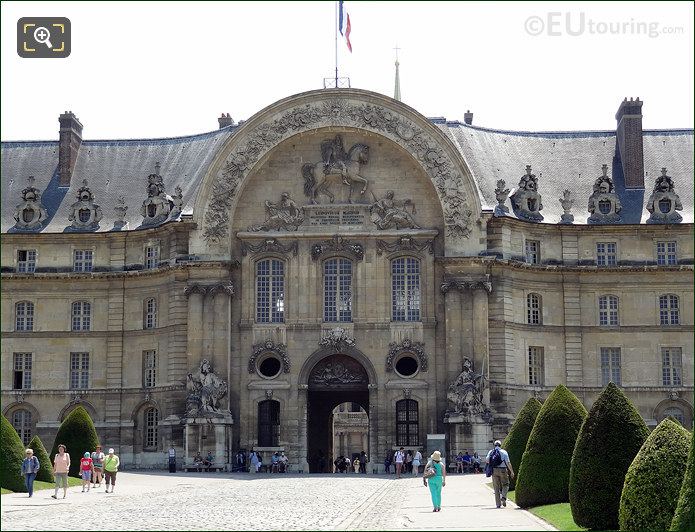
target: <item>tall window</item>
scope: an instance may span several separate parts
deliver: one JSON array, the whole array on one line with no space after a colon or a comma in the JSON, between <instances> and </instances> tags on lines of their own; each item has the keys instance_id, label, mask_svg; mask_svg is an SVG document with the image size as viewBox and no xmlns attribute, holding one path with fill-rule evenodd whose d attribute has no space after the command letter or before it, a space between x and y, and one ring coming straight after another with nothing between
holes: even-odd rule
<instances>
[{"instance_id":1,"label":"tall window","mask_svg":"<svg viewBox=\"0 0 695 532\"><path fill-rule=\"evenodd\" d=\"M675 265L678 263L677 256L677 243L674 241L668 241L664 242L657 242L657 265Z\"/></svg>"},{"instance_id":2,"label":"tall window","mask_svg":"<svg viewBox=\"0 0 695 532\"><path fill-rule=\"evenodd\" d=\"M93 268L93 250L74 250L73 261L73 272L92 272Z\"/></svg>"},{"instance_id":3,"label":"tall window","mask_svg":"<svg viewBox=\"0 0 695 532\"><path fill-rule=\"evenodd\" d=\"M540 242L533 240L525 240L525 254L526 262L530 264L540 264Z\"/></svg>"},{"instance_id":4,"label":"tall window","mask_svg":"<svg viewBox=\"0 0 695 532\"><path fill-rule=\"evenodd\" d=\"M86 331L90 330L91 324L91 304L86 301L78 301L72 303L72 331Z\"/></svg>"},{"instance_id":5,"label":"tall window","mask_svg":"<svg viewBox=\"0 0 695 532\"><path fill-rule=\"evenodd\" d=\"M18 255L17 268L17 272L22 273L31 273L35 272L36 264L36 250L17 250Z\"/></svg>"},{"instance_id":6,"label":"tall window","mask_svg":"<svg viewBox=\"0 0 695 532\"><path fill-rule=\"evenodd\" d=\"M324 261L324 321L329 322L348 322L352 321L352 261L342 258L336 258Z\"/></svg>"},{"instance_id":7,"label":"tall window","mask_svg":"<svg viewBox=\"0 0 695 532\"><path fill-rule=\"evenodd\" d=\"M396 402L396 420L397 438L396 445L403 446L419 446L419 421L418 402L411 399L404 399Z\"/></svg>"},{"instance_id":8,"label":"tall window","mask_svg":"<svg viewBox=\"0 0 695 532\"><path fill-rule=\"evenodd\" d=\"M602 385L605 386L612 381L617 385L621 385L621 348L617 347L600 347L601 367Z\"/></svg>"},{"instance_id":9,"label":"tall window","mask_svg":"<svg viewBox=\"0 0 695 532\"><path fill-rule=\"evenodd\" d=\"M147 408L144 413L144 423L145 427L144 444L145 448L156 448L158 445L158 430L159 414L157 408Z\"/></svg>"},{"instance_id":10,"label":"tall window","mask_svg":"<svg viewBox=\"0 0 695 532\"><path fill-rule=\"evenodd\" d=\"M156 350L147 350L143 352L143 365L144 369L143 376L143 386L148 388L156 386Z\"/></svg>"},{"instance_id":11,"label":"tall window","mask_svg":"<svg viewBox=\"0 0 695 532\"><path fill-rule=\"evenodd\" d=\"M29 301L22 301L15 304L15 315L16 319L15 328L16 331L33 331L34 319L34 304Z\"/></svg>"},{"instance_id":12,"label":"tall window","mask_svg":"<svg viewBox=\"0 0 695 532\"><path fill-rule=\"evenodd\" d=\"M420 316L421 295L420 286L420 260L413 258L408 257L393 259L391 268L392 276L392 321L420 321Z\"/></svg>"},{"instance_id":13,"label":"tall window","mask_svg":"<svg viewBox=\"0 0 695 532\"><path fill-rule=\"evenodd\" d=\"M596 262L597 266L615 266L617 263L617 247L616 242L598 242L596 245Z\"/></svg>"},{"instance_id":14,"label":"tall window","mask_svg":"<svg viewBox=\"0 0 695 532\"><path fill-rule=\"evenodd\" d=\"M537 294L532 293L527 295L527 323L529 324L538 325L542 323L542 315L541 296Z\"/></svg>"},{"instance_id":15,"label":"tall window","mask_svg":"<svg viewBox=\"0 0 695 532\"><path fill-rule=\"evenodd\" d=\"M144 254L145 256L145 263L144 265L145 269L150 269L157 268L159 264L159 247L155 245L151 246L146 246Z\"/></svg>"},{"instance_id":16,"label":"tall window","mask_svg":"<svg viewBox=\"0 0 695 532\"><path fill-rule=\"evenodd\" d=\"M662 381L664 386L682 386L682 348L678 347L661 347L662 361Z\"/></svg>"},{"instance_id":17,"label":"tall window","mask_svg":"<svg viewBox=\"0 0 695 532\"><path fill-rule=\"evenodd\" d=\"M13 389L31 389L32 369L32 353L14 353L14 366Z\"/></svg>"},{"instance_id":18,"label":"tall window","mask_svg":"<svg viewBox=\"0 0 695 532\"><path fill-rule=\"evenodd\" d=\"M667 294L659 297L660 325L679 325L679 300L678 296L671 294Z\"/></svg>"},{"instance_id":19,"label":"tall window","mask_svg":"<svg viewBox=\"0 0 695 532\"><path fill-rule=\"evenodd\" d=\"M599 325L604 326L619 326L619 301L617 296L608 295L599 297Z\"/></svg>"},{"instance_id":20,"label":"tall window","mask_svg":"<svg viewBox=\"0 0 695 532\"><path fill-rule=\"evenodd\" d=\"M87 389L89 386L89 353L71 353L70 374L70 389Z\"/></svg>"},{"instance_id":21,"label":"tall window","mask_svg":"<svg viewBox=\"0 0 695 532\"><path fill-rule=\"evenodd\" d=\"M258 445L262 447L275 447L279 446L280 436L280 402L273 400L266 400L258 403Z\"/></svg>"},{"instance_id":22,"label":"tall window","mask_svg":"<svg viewBox=\"0 0 695 532\"><path fill-rule=\"evenodd\" d=\"M27 446L31 440L32 436L32 415L30 411L22 409L14 412L12 416L12 424L19 436L25 446Z\"/></svg>"},{"instance_id":23,"label":"tall window","mask_svg":"<svg viewBox=\"0 0 695 532\"><path fill-rule=\"evenodd\" d=\"M256 268L256 321L260 323L284 323L284 262L276 259L266 259L258 262Z\"/></svg>"},{"instance_id":24,"label":"tall window","mask_svg":"<svg viewBox=\"0 0 695 532\"><path fill-rule=\"evenodd\" d=\"M155 298L147 298L144 303L144 310L143 329L152 329L156 328L157 324L157 302Z\"/></svg>"},{"instance_id":25,"label":"tall window","mask_svg":"<svg viewBox=\"0 0 695 532\"><path fill-rule=\"evenodd\" d=\"M542 386L544 383L544 347L530 346L528 349L528 377L530 385Z\"/></svg>"}]
</instances>

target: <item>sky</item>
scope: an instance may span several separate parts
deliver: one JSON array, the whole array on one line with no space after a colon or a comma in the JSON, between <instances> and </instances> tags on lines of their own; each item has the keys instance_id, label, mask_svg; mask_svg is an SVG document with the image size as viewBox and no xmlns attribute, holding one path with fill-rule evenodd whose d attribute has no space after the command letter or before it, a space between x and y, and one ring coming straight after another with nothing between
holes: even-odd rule
<instances>
[{"instance_id":1,"label":"sky","mask_svg":"<svg viewBox=\"0 0 695 532\"><path fill-rule=\"evenodd\" d=\"M333 76L335 57L335 2L1 2L0 128L3 140L49 140L58 138L58 114L71 109L84 125L84 139L171 137L215 130L220 112L229 113L235 120L246 119L276 101L296 93L323 88L323 78ZM352 86L393 96L395 47L399 47L402 101L426 116L460 120L469 108L474 114L474 125L499 129L537 131L615 129L615 113L624 96L642 99L645 129L693 128L693 3L647 2L586 3L582 2L508 3L453 2L344 2L351 19L353 52L349 54L344 39L339 41L339 75L349 77ZM17 20L25 16L60 16L69 18L72 26L72 55L64 59L19 58L16 50Z\"/></svg>"}]
</instances>

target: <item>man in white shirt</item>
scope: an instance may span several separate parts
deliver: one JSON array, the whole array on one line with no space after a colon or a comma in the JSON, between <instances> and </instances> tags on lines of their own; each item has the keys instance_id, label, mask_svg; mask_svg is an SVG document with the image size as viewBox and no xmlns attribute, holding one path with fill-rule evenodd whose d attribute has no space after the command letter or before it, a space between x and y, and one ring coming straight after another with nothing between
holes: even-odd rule
<instances>
[{"instance_id":1,"label":"man in white shirt","mask_svg":"<svg viewBox=\"0 0 695 532\"><path fill-rule=\"evenodd\" d=\"M401 472L403 464L405 457L404 449L402 446L395 454L394 460L396 465L396 472L397 478L401 478Z\"/></svg>"}]
</instances>

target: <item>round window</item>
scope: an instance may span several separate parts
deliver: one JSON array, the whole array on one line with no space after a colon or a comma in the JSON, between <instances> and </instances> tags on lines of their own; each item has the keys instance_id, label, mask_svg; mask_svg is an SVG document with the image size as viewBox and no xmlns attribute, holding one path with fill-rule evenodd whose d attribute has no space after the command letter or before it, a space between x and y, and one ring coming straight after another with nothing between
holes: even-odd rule
<instances>
[{"instance_id":1,"label":"round window","mask_svg":"<svg viewBox=\"0 0 695 532\"><path fill-rule=\"evenodd\" d=\"M257 364L257 369L260 376L267 379L271 379L276 377L281 372L282 366L281 361L277 357L273 356L267 356L259 361Z\"/></svg>"},{"instance_id":2,"label":"round window","mask_svg":"<svg viewBox=\"0 0 695 532\"><path fill-rule=\"evenodd\" d=\"M403 377L412 377L418 372L419 368L419 364L417 359L413 355L407 354L398 359L395 364L395 369L396 373Z\"/></svg>"}]
</instances>

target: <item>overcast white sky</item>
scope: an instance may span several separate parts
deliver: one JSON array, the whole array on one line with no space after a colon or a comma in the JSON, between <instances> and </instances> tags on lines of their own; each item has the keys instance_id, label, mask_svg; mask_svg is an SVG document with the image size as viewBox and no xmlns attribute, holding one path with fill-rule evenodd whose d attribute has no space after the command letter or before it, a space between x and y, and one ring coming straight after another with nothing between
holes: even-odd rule
<instances>
[{"instance_id":1,"label":"overcast white sky","mask_svg":"<svg viewBox=\"0 0 695 532\"><path fill-rule=\"evenodd\" d=\"M70 108L84 124L84 139L161 137L191 134L216 129L219 112L229 112L235 120L246 119L270 103L293 94L322 87L322 80L334 70L334 2L177 2L83 3L1 2L1 123L3 140L58 138L58 114ZM644 99L644 128L693 127L693 3L644 2L602 3L346 2L351 17L353 54L340 41L341 75L350 76L353 87L394 95L394 46L400 46L402 100L423 114L461 120L467 108L475 112L475 125L514 130L615 129L614 113L624 96ZM66 59L21 59L16 52L16 22L21 16L66 16L72 23L72 55Z\"/></svg>"}]
</instances>

